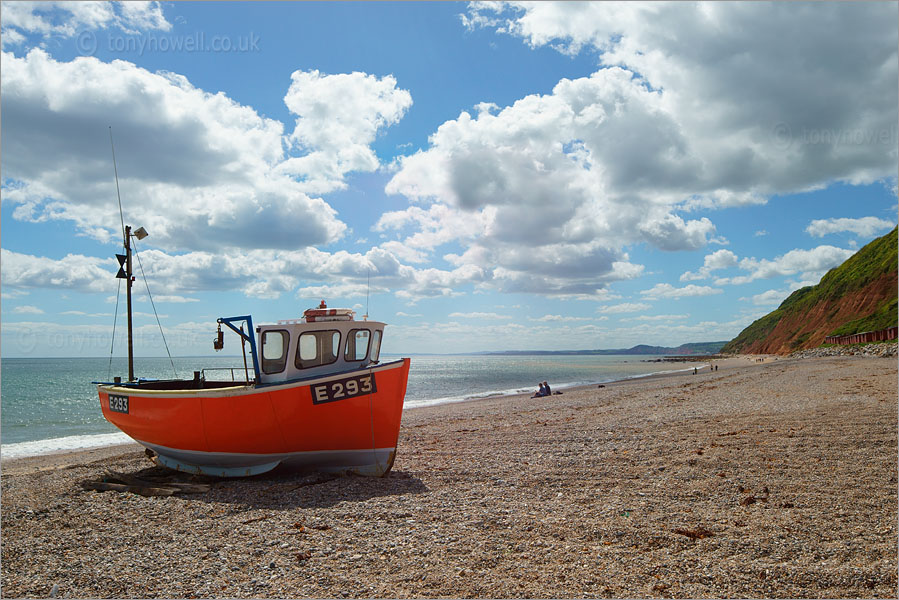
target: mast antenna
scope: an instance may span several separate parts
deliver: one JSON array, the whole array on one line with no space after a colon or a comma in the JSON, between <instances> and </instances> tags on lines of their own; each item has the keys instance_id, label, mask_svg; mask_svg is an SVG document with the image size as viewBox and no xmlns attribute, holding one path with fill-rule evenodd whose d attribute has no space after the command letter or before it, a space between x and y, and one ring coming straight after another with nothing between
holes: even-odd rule
<instances>
[{"instance_id":1,"label":"mast antenna","mask_svg":"<svg viewBox=\"0 0 899 600\"><path fill-rule=\"evenodd\" d=\"M369 316L369 307L370 285L370 266L367 271L367 282L366 305L366 313L364 316L364 320L367 320Z\"/></svg>"},{"instance_id":2,"label":"mast antenna","mask_svg":"<svg viewBox=\"0 0 899 600\"><path fill-rule=\"evenodd\" d=\"M109 127L109 133L114 167L115 179L118 203L120 214L122 229L123 239L125 236L125 229L122 205L117 174L117 169L111 125Z\"/></svg>"},{"instance_id":3,"label":"mast antenna","mask_svg":"<svg viewBox=\"0 0 899 600\"><path fill-rule=\"evenodd\" d=\"M133 282L132 269L132 256L130 240L131 234L131 226L125 226L117 173L111 124L109 130L113 161L118 202L122 227L125 256L117 255L121 268L116 278L126 279L127 328L128 356L128 381L134 381L133 340L132 315L132 286Z\"/></svg>"}]
</instances>

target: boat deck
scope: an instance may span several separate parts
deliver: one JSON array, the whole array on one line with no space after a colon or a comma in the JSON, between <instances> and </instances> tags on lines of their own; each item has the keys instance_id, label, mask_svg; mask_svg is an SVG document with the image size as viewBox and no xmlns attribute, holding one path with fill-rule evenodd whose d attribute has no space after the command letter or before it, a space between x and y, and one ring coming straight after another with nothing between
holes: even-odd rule
<instances>
[{"instance_id":1,"label":"boat deck","mask_svg":"<svg viewBox=\"0 0 899 600\"><path fill-rule=\"evenodd\" d=\"M171 380L142 380L135 382L109 383L101 383L101 385L114 385L117 387L127 388L137 390L164 390L168 391L183 390L219 389L250 385L256 383L252 378L248 384L245 380L235 381L208 380L198 379L173 379Z\"/></svg>"}]
</instances>

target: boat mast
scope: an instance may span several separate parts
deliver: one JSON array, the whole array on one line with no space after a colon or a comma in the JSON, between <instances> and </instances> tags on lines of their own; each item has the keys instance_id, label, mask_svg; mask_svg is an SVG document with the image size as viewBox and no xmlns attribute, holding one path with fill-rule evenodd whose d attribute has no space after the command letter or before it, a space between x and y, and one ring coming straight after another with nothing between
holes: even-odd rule
<instances>
[{"instance_id":1,"label":"boat mast","mask_svg":"<svg viewBox=\"0 0 899 600\"><path fill-rule=\"evenodd\" d=\"M148 234L144 228L140 227L132 233L131 226L123 226L125 255L116 254L120 267L116 277L120 279L126 279L127 328L128 352L128 381L134 381L133 339L132 287L134 282L131 239L133 237L139 240L146 238Z\"/></svg>"},{"instance_id":2,"label":"boat mast","mask_svg":"<svg viewBox=\"0 0 899 600\"><path fill-rule=\"evenodd\" d=\"M132 286L134 279L132 275L132 256L130 240L131 232L131 225L125 227L125 237L124 242L126 253L126 262L125 266L126 272L126 289L127 323L128 355L128 378L129 382L134 380L133 341L132 318Z\"/></svg>"}]
</instances>

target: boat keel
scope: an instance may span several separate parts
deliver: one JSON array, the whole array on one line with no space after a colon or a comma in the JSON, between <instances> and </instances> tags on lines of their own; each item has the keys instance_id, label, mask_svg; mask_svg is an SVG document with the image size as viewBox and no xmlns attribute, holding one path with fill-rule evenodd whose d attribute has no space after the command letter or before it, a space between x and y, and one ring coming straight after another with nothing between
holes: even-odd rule
<instances>
[{"instance_id":1,"label":"boat keel","mask_svg":"<svg viewBox=\"0 0 899 600\"><path fill-rule=\"evenodd\" d=\"M226 478L241 477L248 477L268 472L278 466L281 462L280 460L246 467L224 467L216 465L201 465L186 463L157 452L157 459L159 464L173 470L194 474Z\"/></svg>"}]
</instances>

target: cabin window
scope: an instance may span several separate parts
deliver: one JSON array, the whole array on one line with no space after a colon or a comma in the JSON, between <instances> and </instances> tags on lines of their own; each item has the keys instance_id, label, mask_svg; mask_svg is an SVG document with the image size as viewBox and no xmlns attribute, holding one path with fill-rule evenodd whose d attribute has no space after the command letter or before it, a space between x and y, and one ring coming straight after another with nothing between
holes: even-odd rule
<instances>
[{"instance_id":1,"label":"cabin window","mask_svg":"<svg viewBox=\"0 0 899 600\"><path fill-rule=\"evenodd\" d=\"M289 339L289 332L282 330L271 330L262 332L262 371L267 374L273 374L282 372L286 367Z\"/></svg>"},{"instance_id":2,"label":"cabin window","mask_svg":"<svg viewBox=\"0 0 899 600\"><path fill-rule=\"evenodd\" d=\"M365 359L368 353L370 338L370 331L366 329L355 329L350 331L348 336L345 354L345 361L361 361Z\"/></svg>"},{"instance_id":3,"label":"cabin window","mask_svg":"<svg viewBox=\"0 0 899 600\"><path fill-rule=\"evenodd\" d=\"M298 369L310 368L333 363L337 360L340 344L340 332L335 330L305 332L299 336L297 354L295 363Z\"/></svg>"},{"instance_id":4,"label":"cabin window","mask_svg":"<svg viewBox=\"0 0 899 600\"><path fill-rule=\"evenodd\" d=\"M371 362L377 363L379 361L379 357L381 338L382 334L381 330L376 330L373 332L373 336L371 348Z\"/></svg>"}]
</instances>

